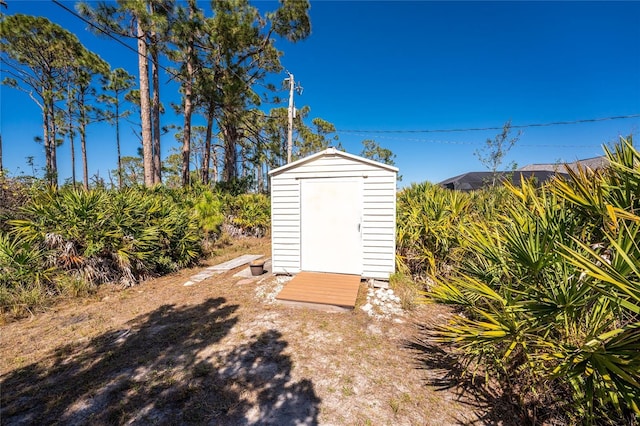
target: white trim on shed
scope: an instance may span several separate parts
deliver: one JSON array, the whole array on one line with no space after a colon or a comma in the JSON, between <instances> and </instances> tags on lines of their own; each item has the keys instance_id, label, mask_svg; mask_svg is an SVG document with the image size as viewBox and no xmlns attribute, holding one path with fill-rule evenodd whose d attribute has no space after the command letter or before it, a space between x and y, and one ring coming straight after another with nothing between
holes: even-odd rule
<instances>
[{"instance_id":1,"label":"white trim on shed","mask_svg":"<svg viewBox=\"0 0 640 426\"><path fill-rule=\"evenodd\" d=\"M295 274L304 269L305 264L321 272L353 273L368 278L387 279L395 270L396 188L397 168L330 148L273 170L269 174L271 178L272 246L272 268L274 273L285 274ZM323 232L310 232L310 222L303 223L305 210L307 218L320 226ZM361 244L359 254L354 247L358 240ZM313 208L301 204L306 203L315 203ZM310 181L318 185L308 185Z\"/></svg>"}]
</instances>

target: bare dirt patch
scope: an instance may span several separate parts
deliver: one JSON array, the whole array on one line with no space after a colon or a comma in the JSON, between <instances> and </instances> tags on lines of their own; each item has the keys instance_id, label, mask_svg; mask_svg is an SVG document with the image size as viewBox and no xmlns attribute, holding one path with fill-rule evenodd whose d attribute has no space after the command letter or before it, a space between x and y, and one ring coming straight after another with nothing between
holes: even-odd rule
<instances>
[{"instance_id":1,"label":"bare dirt patch","mask_svg":"<svg viewBox=\"0 0 640 426\"><path fill-rule=\"evenodd\" d=\"M126 290L104 287L93 298L69 301L35 317L3 325L0 358L2 424L16 424L244 424L351 424L424 425L471 424L483 418L488 410L461 396L454 386L438 386L438 380L445 376L445 353L420 343L423 326L443 323L451 313L445 307L429 305L401 315L374 318L360 308L370 300L364 283L356 310L346 313L326 312L277 304L273 298L286 279L279 277L259 277L252 279L233 277L237 269L186 287L182 284L203 268L248 252L269 255L269 240L259 239L238 242L200 267L146 282ZM442 366L433 360L442 357ZM433 352L425 359L425 350Z\"/></svg>"}]
</instances>

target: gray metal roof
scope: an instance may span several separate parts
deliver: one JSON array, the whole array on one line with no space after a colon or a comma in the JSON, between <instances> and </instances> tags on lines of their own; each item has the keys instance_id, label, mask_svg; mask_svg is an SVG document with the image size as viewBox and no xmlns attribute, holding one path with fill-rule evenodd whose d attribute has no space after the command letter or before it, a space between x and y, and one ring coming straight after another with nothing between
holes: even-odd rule
<instances>
[{"instance_id":1,"label":"gray metal roof","mask_svg":"<svg viewBox=\"0 0 640 426\"><path fill-rule=\"evenodd\" d=\"M566 172L567 168L573 171L577 170L578 164L584 168L589 168L593 170L603 168L608 166L609 162L607 158L602 156L590 158L578 160L570 163L553 163L529 164L517 170L520 171L555 171L563 173Z\"/></svg>"},{"instance_id":2,"label":"gray metal roof","mask_svg":"<svg viewBox=\"0 0 640 426\"><path fill-rule=\"evenodd\" d=\"M443 181L438 184L444 188L465 191L477 190L490 185L493 179L493 172L468 172ZM523 178L526 180L534 179L538 185L542 185L543 183L560 175L566 174L552 171L505 171L496 173L498 182L509 181L518 186Z\"/></svg>"}]
</instances>

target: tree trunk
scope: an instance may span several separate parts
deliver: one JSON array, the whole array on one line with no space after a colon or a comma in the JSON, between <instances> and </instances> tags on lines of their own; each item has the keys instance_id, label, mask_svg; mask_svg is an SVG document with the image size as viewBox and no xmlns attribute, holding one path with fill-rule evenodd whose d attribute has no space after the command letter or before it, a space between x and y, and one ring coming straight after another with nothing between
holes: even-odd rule
<instances>
[{"instance_id":1,"label":"tree trunk","mask_svg":"<svg viewBox=\"0 0 640 426\"><path fill-rule=\"evenodd\" d=\"M217 146L213 146L212 149L212 169L211 174L213 182L218 182L219 178L219 171L217 159L217 154L216 150Z\"/></svg>"},{"instance_id":2,"label":"tree trunk","mask_svg":"<svg viewBox=\"0 0 640 426\"><path fill-rule=\"evenodd\" d=\"M153 152L154 174L154 184L159 184L162 182L161 175L162 167L161 156L160 133L160 111L159 88L159 80L158 53L156 43L157 34L152 33L153 45L151 50L152 66L153 94L152 104L153 134Z\"/></svg>"},{"instance_id":3,"label":"tree trunk","mask_svg":"<svg viewBox=\"0 0 640 426\"><path fill-rule=\"evenodd\" d=\"M88 165L86 147L86 127L87 123L84 93L80 93L80 100L79 104L80 112L80 126L81 148L82 156L83 178L83 182L84 188L87 192L89 190L89 186Z\"/></svg>"},{"instance_id":4,"label":"tree trunk","mask_svg":"<svg viewBox=\"0 0 640 426\"><path fill-rule=\"evenodd\" d=\"M212 183L215 184L220 181L220 173L218 160L219 150L218 148L222 147L218 144L212 144L211 149L211 168L210 175Z\"/></svg>"},{"instance_id":5,"label":"tree trunk","mask_svg":"<svg viewBox=\"0 0 640 426\"><path fill-rule=\"evenodd\" d=\"M187 50L188 59L187 60L187 81L185 85L184 114L183 142L182 153L182 186L187 187L190 183L189 165L190 158L191 136L192 97L193 65L191 55L192 57L193 48L191 44L190 44Z\"/></svg>"},{"instance_id":6,"label":"tree trunk","mask_svg":"<svg viewBox=\"0 0 640 426\"><path fill-rule=\"evenodd\" d=\"M3 172L2 152L2 137L0 133L0 174L4 173Z\"/></svg>"},{"instance_id":7,"label":"tree trunk","mask_svg":"<svg viewBox=\"0 0 640 426\"><path fill-rule=\"evenodd\" d=\"M262 162L258 162L257 167L257 174L258 192L263 192L264 186L264 177L263 173L264 171Z\"/></svg>"},{"instance_id":8,"label":"tree trunk","mask_svg":"<svg viewBox=\"0 0 640 426\"><path fill-rule=\"evenodd\" d=\"M45 101L43 111L43 142L45 154L45 179L49 181L49 184L51 184L51 178L50 180L51 172L51 163L49 143L50 143L49 136L49 122L48 101Z\"/></svg>"},{"instance_id":9,"label":"tree trunk","mask_svg":"<svg viewBox=\"0 0 640 426\"><path fill-rule=\"evenodd\" d=\"M190 184L189 161L190 157L191 139L191 127L192 111L193 107L192 102L192 97L194 74L194 36L191 32L188 39L188 43L186 55L187 79L185 86L184 111L183 145L182 152L182 184L184 188ZM195 1L191 0L189 3L189 16L192 20L194 15Z\"/></svg>"},{"instance_id":10,"label":"tree trunk","mask_svg":"<svg viewBox=\"0 0 640 426\"><path fill-rule=\"evenodd\" d=\"M245 148L242 147L240 151L241 163L241 177L244 178L247 176L247 164L246 153Z\"/></svg>"},{"instance_id":11,"label":"tree trunk","mask_svg":"<svg viewBox=\"0 0 640 426\"><path fill-rule=\"evenodd\" d=\"M148 65L146 35L138 17L137 22L137 36L138 40L137 44L140 88L140 104L142 132L143 156L144 178L145 186L152 187L154 183L154 173L153 150L151 123L151 115Z\"/></svg>"},{"instance_id":12,"label":"tree trunk","mask_svg":"<svg viewBox=\"0 0 640 426\"><path fill-rule=\"evenodd\" d=\"M119 128L119 102L118 93L116 90L115 113L116 137L117 153L118 175L118 188L122 190L123 175L121 155L120 137Z\"/></svg>"},{"instance_id":13,"label":"tree trunk","mask_svg":"<svg viewBox=\"0 0 640 426\"><path fill-rule=\"evenodd\" d=\"M203 184L208 185L209 183L210 170L211 158L211 146L212 132L214 117L214 108L209 106L207 117L207 123L205 139L205 147L203 156L202 179ZM215 155L214 160L215 162Z\"/></svg>"},{"instance_id":14,"label":"tree trunk","mask_svg":"<svg viewBox=\"0 0 640 426\"><path fill-rule=\"evenodd\" d=\"M58 187L58 182L57 159L57 141L56 136L57 132L57 128L55 120L54 107L53 99L51 102L51 121L52 125L50 135L52 139L50 144L51 154L51 169L52 173L51 177L52 181L52 185L56 188Z\"/></svg>"},{"instance_id":15,"label":"tree trunk","mask_svg":"<svg viewBox=\"0 0 640 426\"><path fill-rule=\"evenodd\" d=\"M72 112L71 101L68 106L69 122L68 124L69 128L69 137L71 157L72 179L72 185L75 190L76 184L75 161L75 153L74 136L73 127Z\"/></svg>"},{"instance_id":16,"label":"tree trunk","mask_svg":"<svg viewBox=\"0 0 640 426\"><path fill-rule=\"evenodd\" d=\"M201 170L201 182L205 185L209 185L210 165L210 151L211 147L210 136L207 137L209 138L205 137L205 145L202 159Z\"/></svg>"},{"instance_id":17,"label":"tree trunk","mask_svg":"<svg viewBox=\"0 0 640 426\"><path fill-rule=\"evenodd\" d=\"M224 182L229 182L236 178L237 178L237 153L236 149L238 136L237 127L232 124L226 123L222 126L222 130L224 139L224 161L223 174L222 178Z\"/></svg>"}]
</instances>

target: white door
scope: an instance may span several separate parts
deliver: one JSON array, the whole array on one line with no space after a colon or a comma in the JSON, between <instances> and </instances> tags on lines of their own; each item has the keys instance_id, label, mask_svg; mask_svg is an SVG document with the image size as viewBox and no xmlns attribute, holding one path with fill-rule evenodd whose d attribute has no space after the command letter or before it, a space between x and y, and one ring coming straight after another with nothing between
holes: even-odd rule
<instances>
[{"instance_id":1,"label":"white door","mask_svg":"<svg viewBox=\"0 0 640 426\"><path fill-rule=\"evenodd\" d=\"M309 271L351 274L360 275L362 271L361 217L362 187L362 179L349 179L330 178L326 179L305 179L301 181L301 270Z\"/></svg>"}]
</instances>

